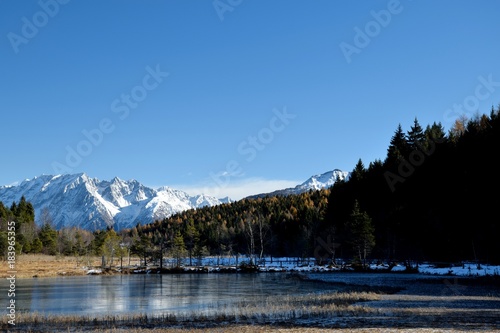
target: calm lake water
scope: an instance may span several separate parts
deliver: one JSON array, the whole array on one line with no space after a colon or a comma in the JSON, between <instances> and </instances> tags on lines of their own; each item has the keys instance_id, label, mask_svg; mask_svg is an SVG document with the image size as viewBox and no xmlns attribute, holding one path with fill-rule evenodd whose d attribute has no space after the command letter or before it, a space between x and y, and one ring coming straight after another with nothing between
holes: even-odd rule
<instances>
[{"instance_id":1,"label":"calm lake water","mask_svg":"<svg viewBox=\"0 0 500 333\"><path fill-rule=\"evenodd\" d=\"M50 314L70 314L91 315L143 313L152 314L167 313L183 313L208 309L237 302L253 300L263 300L267 297L275 295L298 295L307 293L334 290L335 286L300 281L283 273L262 273L258 274L204 274L95 276L21 279L16 281L16 303L17 311ZM0 287L3 291L5 284L2 280Z\"/></svg>"},{"instance_id":2,"label":"calm lake water","mask_svg":"<svg viewBox=\"0 0 500 333\"><path fill-rule=\"evenodd\" d=\"M239 274L235 273L221 274L216 273L204 274L167 274L95 276L20 279L16 280L16 311L25 312L35 312L54 315L63 314L95 315L118 314L146 314L150 315L164 313L183 314L213 309L245 301L263 301L268 297L279 295L299 295L309 293L342 290L343 285L360 285L405 287L414 285L417 279L444 279L441 277L412 274L350 273L335 273L308 273L309 278L332 282L332 284L299 280L286 273ZM8 290L7 281L0 281L0 290ZM441 283L441 289L447 289L445 284Z\"/></svg>"}]
</instances>

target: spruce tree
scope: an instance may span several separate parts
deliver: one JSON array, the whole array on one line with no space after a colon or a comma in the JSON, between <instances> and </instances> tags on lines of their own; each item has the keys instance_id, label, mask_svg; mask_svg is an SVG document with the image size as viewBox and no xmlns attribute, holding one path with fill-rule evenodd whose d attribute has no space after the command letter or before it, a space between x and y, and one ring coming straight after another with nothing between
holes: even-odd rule
<instances>
[{"instance_id":1,"label":"spruce tree","mask_svg":"<svg viewBox=\"0 0 500 333\"><path fill-rule=\"evenodd\" d=\"M374 227L371 219L366 212L361 210L358 201L355 200L353 209L346 226L347 235L347 241L356 257L362 262L363 268L366 268L366 259L375 245Z\"/></svg>"},{"instance_id":2,"label":"spruce tree","mask_svg":"<svg viewBox=\"0 0 500 333\"><path fill-rule=\"evenodd\" d=\"M42 251L43 247L43 245L39 238L38 237L34 239L31 246L31 253L40 253Z\"/></svg>"},{"instance_id":3,"label":"spruce tree","mask_svg":"<svg viewBox=\"0 0 500 333\"><path fill-rule=\"evenodd\" d=\"M42 226L39 234L39 238L43 246L44 252L50 255L55 255L57 251L57 231L52 228L50 224L47 223Z\"/></svg>"},{"instance_id":4,"label":"spruce tree","mask_svg":"<svg viewBox=\"0 0 500 333\"><path fill-rule=\"evenodd\" d=\"M440 122L438 123L434 122L431 126L427 126L425 132L424 130L424 134L425 136L427 141L432 140L438 143L444 141L446 137L446 132L445 134L444 128Z\"/></svg>"},{"instance_id":5,"label":"spruce tree","mask_svg":"<svg viewBox=\"0 0 500 333\"><path fill-rule=\"evenodd\" d=\"M357 163L350 176L350 180L357 182L359 182L363 179L366 172L365 166L364 165L361 159L359 159Z\"/></svg>"},{"instance_id":6,"label":"spruce tree","mask_svg":"<svg viewBox=\"0 0 500 333\"><path fill-rule=\"evenodd\" d=\"M405 134L402 128L400 123L392 138L391 138L389 147L387 153L386 159L384 163L385 167L391 169L398 166L401 161L407 156L409 149Z\"/></svg>"},{"instance_id":7,"label":"spruce tree","mask_svg":"<svg viewBox=\"0 0 500 333\"><path fill-rule=\"evenodd\" d=\"M8 251L7 251L9 246L8 241L8 236L7 232L3 231L0 231L0 259L1 257L4 261L5 259Z\"/></svg>"},{"instance_id":8,"label":"spruce tree","mask_svg":"<svg viewBox=\"0 0 500 333\"><path fill-rule=\"evenodd\" d=\"M3 202L0 201L0 227L2 225L1 223L7 220L8 218L8 209L4 206Z\"/></svg>"},{"instance_id":9,"label":"spruce tree","mask_svg":"<svg viewBox=\"0 0 500 333\"><path fill-rule=\"evenodd\" d=\"M407 142L410 150L414 150L418 149L424 144L425 140L425 135L422 128L419 123L417 119L415 117L414 122L407 134Z\"/></svg>"}]
</instances>

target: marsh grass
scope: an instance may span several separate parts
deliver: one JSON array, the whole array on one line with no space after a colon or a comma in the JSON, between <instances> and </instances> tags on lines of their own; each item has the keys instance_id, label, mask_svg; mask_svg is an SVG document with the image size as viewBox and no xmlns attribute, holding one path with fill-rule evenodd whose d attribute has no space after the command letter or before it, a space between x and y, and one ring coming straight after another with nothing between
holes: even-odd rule
<instances>
[{"instance_id":1,"label":"marsh grass","mask_svg":"<svg viewBox=\"0 0 500 333\"><path fill-rule=\"evenodd\" d=\"M144 314L103 315L99 316L87 315L66 315L60 316L37 313L20 313L17 318L15 327L9 326L6 319L2 321L2 328L25 332L40 332L48 328L53 332L64 332L76 327L87 330L125 328L130 329L139 328L204 325L206 327L222 324L267 324L284 323L296 320L317 319L335 316L355 316L368 313L371 309L356 305L354 303L379 299L380 295L369 292L336 293L310 294L294 296L269 297L261 301L250 301L210 306L202 311L180 313Z\"/></svg>"},{"instance_id":2,"label":"marsh grass","mask_svg":"<svg viewBox=\"0 0 500 333\"><path fill-rule=\"evenodd\" d=\"M471 333L475 332L488 333L495 333L500 331L493 328L489 330L451 329L417 328L329 328L307 327L290 327L263 325L229 325L209 328L203 327L185 327L181 328L177 327L163 328L129 328L93 329L86 332L99 333L191 333L268 333L272 332L281 333L319 333L324 332L347 333ZM82 332L81 330L75 329L69 329L65 332ZM41 333L41 331L30 331L24 333ZM53 332L49 330L44 332Z\"/></svg>"}]
</instances>

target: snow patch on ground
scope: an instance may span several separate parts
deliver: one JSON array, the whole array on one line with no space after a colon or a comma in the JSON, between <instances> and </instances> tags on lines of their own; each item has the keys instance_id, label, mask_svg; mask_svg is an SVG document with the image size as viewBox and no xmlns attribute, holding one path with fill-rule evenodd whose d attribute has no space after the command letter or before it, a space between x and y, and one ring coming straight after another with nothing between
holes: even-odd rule
<instances>
[{"instance_id":1,"label":"snow patch on ground","mask_svg":"<svg viewBox=\"0 0 500 333\"><path fill-rule=\"evenodd\" d=\"M259 272L300 272L307 273L330 272L336 272L354 269L349 266L333 265L317 265L315 258L266 257L261 260L254 258L253 262ZM471 263L465 263L458 265L437 265L430 263L420 263L416 269L415 273L426 275L459 276L469 277L484 276L500 276L500 265L494 265ZM242 264L249 264L251 259L247 256L242 255L238 256L211 256L205 257L200 260L192 258L191 266L187 258L181 261L181 267L186 271L200 271L196 268L204 267L206 272L218 272L222 270L232 270L237 271ZM369 265L370 270L374 272L379 271L389 271L389 264L373 264ZM170 268L176 267L177 259L169 258L164 259L163 267ZM390 272L405 272L406 266L400 263L395 263L390 270ZM88 270L87 274L100 274L102 270ZM133 272L139 273L145 270L138 269Z\"/></svg>"}]
</instances>

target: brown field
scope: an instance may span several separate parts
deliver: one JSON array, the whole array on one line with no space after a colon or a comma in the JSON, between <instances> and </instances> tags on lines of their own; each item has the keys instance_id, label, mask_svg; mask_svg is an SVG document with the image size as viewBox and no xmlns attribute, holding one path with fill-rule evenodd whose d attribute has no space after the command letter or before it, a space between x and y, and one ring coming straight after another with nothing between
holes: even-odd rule
<instances>
[{"instance_id":1,"label":"brown field","mask_svg":"<svg viewBox=\"0 0 500 333\"><path fill-rule=\"evenodd\" d=\"M16 256L15 264L16 278L48 277L63 276L71 276L86 275L86 267L93 266L97 267L101 263L101 259L97 257L81 257L79 258L75 257L53 256L38 254L33 255L27 254ZM0 261L0 278L4 278L8 276L7 272L10 270L7 261Z\"/></svg>"}]
</instances>

